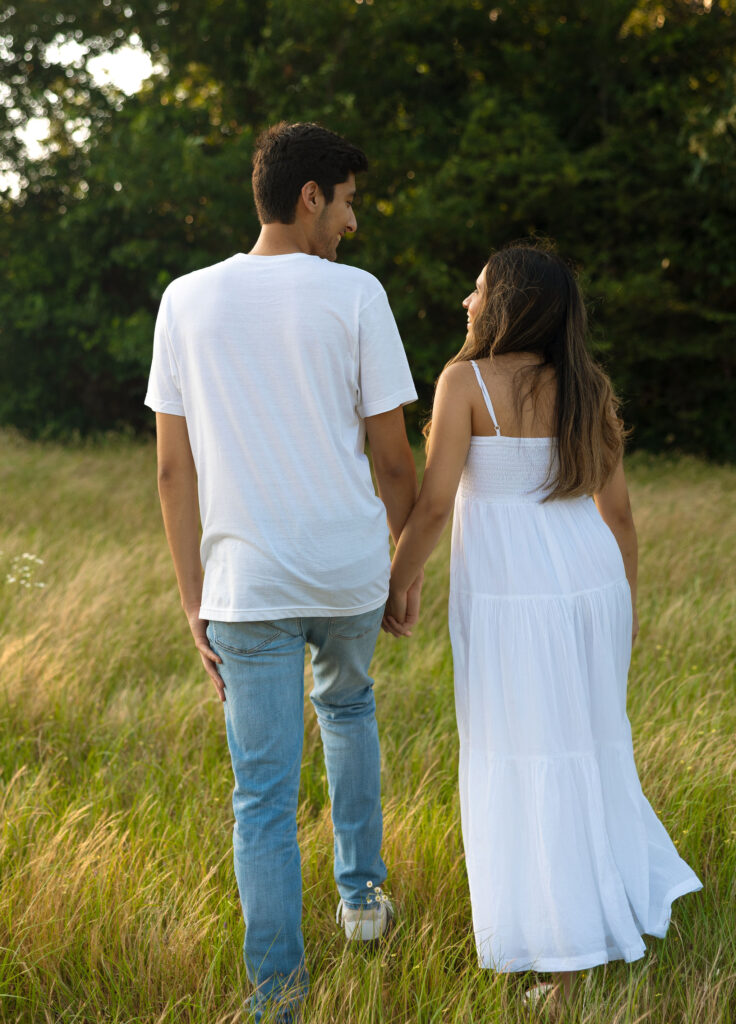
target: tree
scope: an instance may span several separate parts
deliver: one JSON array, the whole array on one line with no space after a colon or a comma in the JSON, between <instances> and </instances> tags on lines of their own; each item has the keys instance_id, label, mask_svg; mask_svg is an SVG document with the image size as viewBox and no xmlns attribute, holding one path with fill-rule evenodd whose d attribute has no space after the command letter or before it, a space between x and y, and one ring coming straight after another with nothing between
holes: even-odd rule
<instances>
[{"instance_id":1,"label":"tree","mask_svg":"<svg viewBox=\"0 0 736 1024\"><path fill-rule=\"evenodd\" d=\"M6 152L27 183L18 199L5 198L0 240L7 257L8 284L0 300L0 352L9 369L0 388L0 419L30 431L143 427L149 421L142 406L157 299L170 278L250 246L257 231L249 185L250 155L256 131L275 120L318 119L365 147L372 165L363 183L358 232L345 257L377 274L387 287L408 349L427 412L434 377L463 340L461 300L491 249L521 235L548 234L580 265L593 308L596 344L622 393L637 443L656 448L672 446L733 459L736 449L728 419L736 311L733 178L736 130L735 31L731 4L690 0L609 0L594 7L579 0L432 0L419 6L404 0L267 0L192 0L184 14L176 2L47 4L32 0L3 14L9 88L6 102L25 117L44 109L53 115L55 150L35 164L10 143ZM92 83L82 61L70 70L52 66L44 55L59 35L82 42L94 53L113 48L134 32L167 72L130 100ZM89 120L90 136L81 146L69 136L80 115ZM13 121L8 112L0 129L9 140Z\"/></svg>"}]
</instances>

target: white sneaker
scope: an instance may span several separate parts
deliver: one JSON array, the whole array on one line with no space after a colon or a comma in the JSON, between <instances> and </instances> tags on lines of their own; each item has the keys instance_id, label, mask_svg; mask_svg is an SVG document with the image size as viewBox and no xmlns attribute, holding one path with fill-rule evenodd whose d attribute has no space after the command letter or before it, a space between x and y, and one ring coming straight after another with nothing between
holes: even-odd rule
<instances>
[{"instance_id":1,"label":"white sneaker","mask_svg":"<svg viewBox=\"0 0 736 1024\"><path fill-rule=\"evenodd\" d=\"M390 901L384 897L376 906L354 908L346 906L341 898L337 908L336 921L338 925L342 924L348 941L371 942L379 940L389 931L394 919L394 908Z\"/></svg>"}]
</instances>

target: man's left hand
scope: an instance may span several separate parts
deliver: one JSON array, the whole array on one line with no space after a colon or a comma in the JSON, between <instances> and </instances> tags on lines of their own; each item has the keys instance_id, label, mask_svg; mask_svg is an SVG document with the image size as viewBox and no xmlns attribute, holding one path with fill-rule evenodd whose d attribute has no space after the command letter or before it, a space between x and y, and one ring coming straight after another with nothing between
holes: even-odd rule
<instances>
[{"instance_id":1,"label":"man's left hand","mask_svg":"<svg viewBox=\"0 0 736 1024\"><path fill-rule=\"evenodd\" d=\"M402 593L390 591L381 627L387 632L397 637L411 636L413 627L417 624L419 617L421 594L424 578L424 571L422 570L407 591Z\"/></svg>"}]
</instances>

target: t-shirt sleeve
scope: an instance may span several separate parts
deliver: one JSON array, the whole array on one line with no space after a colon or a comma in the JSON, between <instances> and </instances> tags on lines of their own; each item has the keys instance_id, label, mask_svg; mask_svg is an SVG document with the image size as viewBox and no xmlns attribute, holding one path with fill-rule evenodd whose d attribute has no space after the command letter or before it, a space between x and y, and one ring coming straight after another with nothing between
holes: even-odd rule
<instances>
[{"instance_id":1,"label":"t-shirt sleeve","mask_svg":"<svg viewBox=\"0 0 736 1024\"><path fill-rule=\"evenodd\" d=\"M364 418L386 412L403 405L415 401L417 397L404 348L385 291L381 288L380 292L372 297L361 310L359 332L359 390L357 410L360 416Z\"/></svg>"},{"instance_id":2,"label":"t-shirt sleeve","mask_svg":"<svg viewBox=\"0 0 736 1024\"><path fill-rule=\"evenodd\" d=\"M156 412L185 416L182 397L180 376L172 346L169 323L169 294L165 291L160 304L154 332L153 354L148 386L144 404Z\"/></svg>"}]
</instances>

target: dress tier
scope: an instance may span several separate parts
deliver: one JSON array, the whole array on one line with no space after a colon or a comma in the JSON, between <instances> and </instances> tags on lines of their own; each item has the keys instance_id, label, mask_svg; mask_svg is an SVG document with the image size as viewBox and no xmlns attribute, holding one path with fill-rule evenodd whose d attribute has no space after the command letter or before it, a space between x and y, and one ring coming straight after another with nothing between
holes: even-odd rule
<instances>
[{"instance_id":1,"label":"dress tier","mask_svg":"<svg viewBox=\"0 0 736 1024\"><path fill-rule=\"evenodd\" d=\"M616 959L635 960L646 952L641 934L665 936L674 898L702 887L700 881L678 853L641 790L634 761L630 726L626 713L626 690L631 648L631 598L618 545L589 497L541 502L550 459L556 457L554 438L473 437L457 497L452 536L450 619L460 751L461 816L476 940L481 965L501 971L562 971L584 969Z\"/></svg>"}]
</instances>

